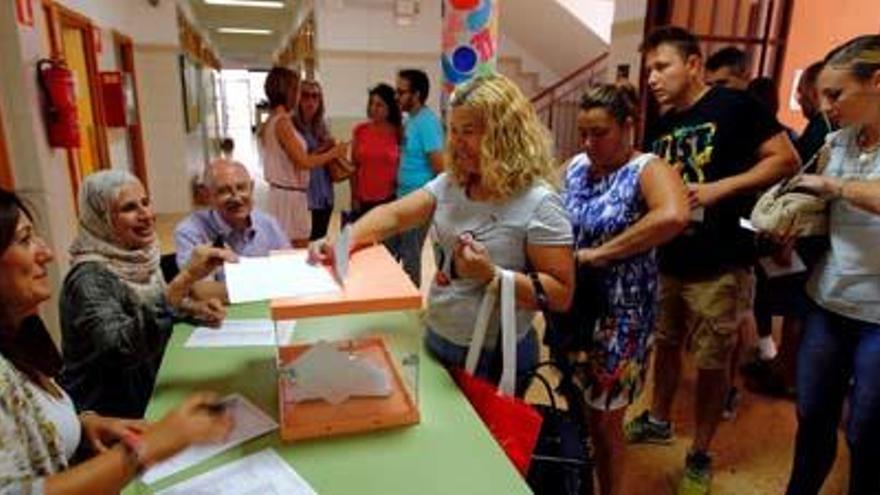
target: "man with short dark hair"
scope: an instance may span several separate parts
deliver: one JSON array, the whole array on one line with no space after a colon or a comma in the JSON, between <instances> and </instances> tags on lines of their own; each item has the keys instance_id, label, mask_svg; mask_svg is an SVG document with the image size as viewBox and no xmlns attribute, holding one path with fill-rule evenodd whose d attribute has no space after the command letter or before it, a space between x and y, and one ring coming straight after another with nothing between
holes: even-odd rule
<instances>
[{"instance_id":1,"label":"man with short dark hair","mask_svg":"<svg viewBox=\"0 0 880 495\"><path fill-rule=\"evenodd\" d=\"M738 48L733 46L728 46L714 53L707 59L705 64L706 74L706 83L711 86L721 86L733 89L742 90L746 90L750 81L750 66L748 57L745 52Z\"/></svg>"},{"instance_id":2,"label":"man with short dark hair","mask_svg":"<svg viewBox=\"0 0 880 495\"><path fill-rule=\"evenodd\" d=\"M710 444L721 418L729 381L728 370L740 320L754 283L750 266L754 259L753 240L739 225L739 220L750 212L755 192L795 172L799 164L793 148L777 120L745 93L722 87L709 87L704 83L702 58L695 37L682 28L666 27L654 31L643 43L649 86L659 104L670 108L648 131L647 148L678 169L688 186L692 217L691 225L685 232L660 249L660 308L656 332L655 381L652 408L625 426L629 442L672 443L671 408L678 386L682 363L681 350L685 342L691 343L698 368L695 407L696 430L678 491L680 495L708 494L711 478Z\"/></svg>"},{"instance_id":3,"label":"man with short dark hair","mask_svg":"<svg viewBox=\"0 0 880 495\"><path fill-rule=\"evenodd\" d=\"M425 72L417 69L405 69L398 73L396 88L397 100L401 110L408 115L404 125L404 142L402 147L397 179L397 187L396 196L400 198L420 188L443 170L443 151L444 141L442 124L436 115L426 104L430 87L428 76ZM403 263L404 269L416 286L420 286L421 276L421 254L428 228L426 225L402 233L394 238L389 243L398 259Z\"/></svg>"}]
</instances>

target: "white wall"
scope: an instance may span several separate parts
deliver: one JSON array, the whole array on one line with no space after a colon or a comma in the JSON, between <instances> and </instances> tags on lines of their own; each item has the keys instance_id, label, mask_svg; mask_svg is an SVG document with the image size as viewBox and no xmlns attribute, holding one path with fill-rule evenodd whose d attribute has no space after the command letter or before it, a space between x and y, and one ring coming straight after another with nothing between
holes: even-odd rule
<instances>
[{"instance_id":1,"label":"white wall","mask_svg":"<svg viewBox=\"0 0 880 495\"><path fill-rule=\"evenodd\" d=\"M538 76L539 85L543 87L549 86L559 80L562 75L550 68L531 52L518 43L515 39L509 36L506 32L503 26L501 25L499 39L499 57L516 57L521 61L523 70L529 72L535 72Z\"/></svg>"},{"instance_id":2,"label":"white wall","mask_svg":"<svg viewBox=\"0 0 880 495\"><path fill-rule=\"evenodd\" d=\"M608 49L607 43L603 38L606 27L597 32L583 22L582 18L589 18L593 24L611 24L612 18L609 14L609 0L503 0L500 7L499 18L499 25L504 37L511 39L555 72L563 76L578 68ZM613 14L613 3L610 7Z\"/></svg>"},{"instance_id":3,"label":"white wall","mask_svg":"<svg viewBox=\"0 0 880 495\"><path fill-rule=\"evenodd\" d=\"M94 23L103 28L113 28L131 37L135 43L154 44L169 44L178 45L178 36L176 16L176 8L177 2L172 0L161 0L157 7L150 6L146 0L55 0L55 1L91 19ZM40 2L34 2L35 6Z\"/></svg>"},{"instance_id":4,"label":"white wall","mask_svg":"<svg viewBox=\"0 0 880 495\"><path fill-rule=\"evenodd\" d=\"M55 290L53 298L42 306L44 320L57 342L58 334L57 294L68 265L66 252L75 234L75 217L72 191L63 150L52 150L48 145L37 96L35 69L37 60L48 55L48 48L45 44L39 27L44 25L43 10L39 8L34 9L35 27L20 26L16 21L15 2L1 1L0 6L0 73L4 74L0 90L0 105L3 109L4 125L16 188L34 209L38 229L56 255L56 262L49 266L49 278Z\"/></svg>"},{"instance_id":5,"label":"white wall","mask_svg":"<svg viewBox=\"0 0 880 495\"><path fill-rule=\"evenodd\" d=\"M611 32L611 41L607 75L610 83L615 78L617 65L624 64L630 64L630 82L637 86L639 82L639 78L641 63L641 55L639 51L639 46L643 39L644 24L647 6L647 0L617 0L614 23Z\"/></svg>"},{"instance_id":6,"label":"white wall","mask_svg":"<svg viewBox=\"0 0 880 495\"><path fill-rule=\"evenodd\" d=\"M427 71L431 82L428 104L436 110L439 106L442 77L439 64L441 53L441 28L440 1L421 2L422 11L411 26L400 26L395 23L389 4L366 7L359 5L346 5L342 2L320 1L316 3L317 42L320 77L325 89L328 115L335 120L366 119L365 113L368 89L380 81L394 84L398 70L406 68L418 68Z\"/></svg>"},{"instance_id":7,"label":"white wall","mask_svg":"<svg viewBox=\"0 0 880 495\"><path fill-rule=\"evenodd\" d=\"M141 121L145 138L145 155L151 195L156 213L182 212L190 209L188 162L197 162L202 159L201 144L193 145L189 142L199 138L195 133L187 135L185 129L177 47L134 45L135 68L139 79L138 84Z\"/></svg>"}]
</instances>

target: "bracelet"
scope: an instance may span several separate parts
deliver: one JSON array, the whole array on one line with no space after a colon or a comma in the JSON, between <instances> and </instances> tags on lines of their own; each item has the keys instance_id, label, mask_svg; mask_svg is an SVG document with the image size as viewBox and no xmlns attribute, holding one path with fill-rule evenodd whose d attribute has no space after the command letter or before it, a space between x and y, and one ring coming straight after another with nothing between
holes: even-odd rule
<instances>
[{"instance_id":1,"label":"bracelet","mask_svg":"<svg viewBox=\"0 0 880 495\"><path fill-rule=\"evenodd\" d=\"M136 475L140 474L149 466L146 457L146 444L140 435L130 431L123 433L120 437L120 443L123 447L128 461Z\"/></svg>"},{"instance_id":2,"label":"bracelet","mask_svg":"<svg viewBox=\"0 0 880 495\"><path fill-rule=\"evenodd\" d=\"M846 180L848 179L839 179L838 185L835 192L833 199L843 199L844 191L844 187L848 181Z\"/></svg>"},{"instance_id":3,"label":"bracelet","mask_svg":"<svg viewBox=\"0 0 880 495\"><path fill-rule=\"evenodd\" d=\"M487 288L490 290L497 290L500 286L500 280L502 271L501 268L496 265L493 265L493 276L491 280L487 284Z\"/></svg>"},{"instance_id":4,"label":"bracelet","mask_svg":"<svg viewBox=\"0 0 880 495\"><path fill-rule=\"evenodd\" d=\"M548 297L542 283L541 283L537 272L533 271L528 272L528 276L532 284L538 308L542 311L549 311L549 302Z\"/></svg>"}]
</instances>

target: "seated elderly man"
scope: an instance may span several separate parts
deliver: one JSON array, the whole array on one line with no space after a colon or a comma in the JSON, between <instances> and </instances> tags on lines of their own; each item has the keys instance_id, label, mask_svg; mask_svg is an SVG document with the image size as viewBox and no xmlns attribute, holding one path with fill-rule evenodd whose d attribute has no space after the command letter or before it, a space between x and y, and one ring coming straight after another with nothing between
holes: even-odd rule
<instances>
[{"instance_id":1,"label":"seated elderly man","mask_svg":"<svg viewBox=\"0 0 880 495\"><path fill-rule=\"evenodd\" d=\"M253 192L254 184L245 167L240 162L229 160L217 160L207 167L205 178L211 208L194 212L178 224L175 230L176 258L178 266L186 266L195 246L202 244L222 244L241 256L265 256L272 250L291 248L290 242L275 218L270 215L253 208ZM208 290L214 295L225 295L225 287L219 284L214 287L202 283L198 292ZM223 281L222 269L214 276L217 281Z\"/></svg>"}]
</instances>

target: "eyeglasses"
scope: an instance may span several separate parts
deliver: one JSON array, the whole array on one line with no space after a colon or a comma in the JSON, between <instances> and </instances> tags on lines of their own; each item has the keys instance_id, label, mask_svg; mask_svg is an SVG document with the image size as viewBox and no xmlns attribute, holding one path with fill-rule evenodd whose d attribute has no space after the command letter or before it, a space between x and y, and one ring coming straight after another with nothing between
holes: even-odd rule
<instances>
[{"instance_id":1,"label":"eyeglasses","mask_svg":"<svg viewBox=\"0 0 880 495\"><path fill-rule=\"evenodd\" d=\"M395 94L399 96L406 94L412 93L412 90L399 88L395 90Z\"/></svg>"},{"instance_id":2,"label":"eyeglasses","mask_svg":"<svg viewBox=\"0 0 880 495\"><path fill-rule=\"evenodd\" d=\"M310 92L304 92L302 93L301 94L301 98L305 99L308 98L313 98L317 99L320 98L321 94L320 93Z\"/></svg>"}]
</instances>

